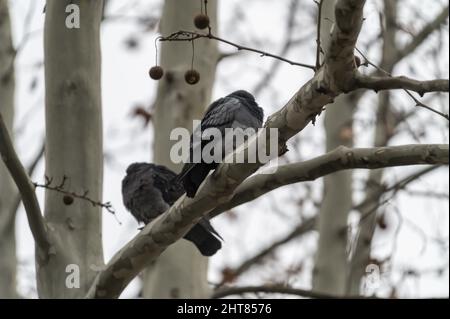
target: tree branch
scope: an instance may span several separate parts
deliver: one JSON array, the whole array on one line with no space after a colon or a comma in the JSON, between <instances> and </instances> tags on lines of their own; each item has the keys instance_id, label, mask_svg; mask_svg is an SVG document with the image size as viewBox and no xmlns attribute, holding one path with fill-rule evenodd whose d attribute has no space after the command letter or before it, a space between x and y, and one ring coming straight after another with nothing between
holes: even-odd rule
<instances>
[{"instance_id":1,"label":"tree branch","mask_svg":"<svg viewBox=\"0 0 450 319\"><path fill-rule=\"evenodd\" d=\"M432 80L428 81L420 81L408 78L404 76L396 77L385 77L367 76L357 73L355 76L355 85L359 88L371 89L375 91L398 89L403 89L417 92L421 95L432 92L449 92L449 80L445 79Z\"/></svg>"},{"instance_id":2,"label":"tree branch","mask_svg":"<svg viewBox=\"0 0 450 319\"><path fill-rule=\"evenodd\" d=\"M38 247L43 254L48 254L51 246L46 227L37 198L35 193L35 189L30 179L20 161L15 151L10 138L9 133L6 127L1 114L0 115L0 152L2 159L15 182L19 191L20 191L26 212L30 228L37 247Z\"/></svg>"},{"instance_id":3,"label":"tree branch","mask_svg":"<svg viewBox=\"0 0 450 319\"><path fill-rule=\"evenodd\" d=\"M300 182L311 181L329 174L346 169L374 169L399 166L429 164L440 164L445 165L449 163L449 145L423 145L417 144L412 145L372 148L357 148L353 149L344 147L340 147L326 154L307 161L280 166L275 173L269 174L259 174L251 177L239 186L236 190L233 197L230 201L215 208L209 215L212 218L223 212L231 209L242 204L253 200L271 191L280 187Z\"/></svg>"},{"instance_id":4,"label":"tree branch","mask_svg":"<svg viewBox=\"0 0 450 319\"><path fill-rule=\"evenodd\" d=\"M398 192L421 177L437 169L440 166L429 166L411 175L404 178L390 187L385 187L381 185L372 193L372 195L353 207L353 209L361 212L360 223L371 215L378 210L378 208L389 202ZM380 203L380 199L383 194L389 193L390 191L392 194L382 201Z\"/></svg>"},{"instance_id":5,"label":"tree branch","mask_svg":"<svg viewBox=\"0 0 450 319\"><path fill-rule=\"evenodd\" d=\"M228 40L218 37L210 33L206 34L201 33L193 31L178 31L173 33L166 37L160 37L158 41L194 41L200 38L205 38L221 42L229 45L234 47L238 50L241 51L241 50L253 52L260 54L262 58L266 56L291 64L290 65L298 66L314 70L316 70L315 66L310 65L293 61L277 55L267 52L249 47L237 44Z\"/></svg>"},{"instance_id":6,"label":"tree branch","mask_svg":"<svg viewBox=\"0 0 450 319\"><path fill-rule=\"evenodd\" d=\"M410 55L415 52L416 49L423 44L428 37L435 31L440 29L443 24L447 21L448 15L449 6L447 5L435 19L428 24L424 26L422 30L415 35L412 41L401 49L393 48L391 49L396 49L394 53L388 56L384 57L386 64L394 66ZM354 92L354 97L356 101L360 100L367 91L361 91L363 90ZM375 75L376 71L370 74L371 75Z\"/></svg>"},{"instance_id":7,"label":"tree branch","mask_svg":"<svg viewBox=\"0 0 450 319\"><path fill-rule=\"evenodd\" d=\"M417 99L408 89L403 89L411 98L416 104L416 106L424 108L430 111L443 117L448 120L449 120L449 115L436 110L434 108L430 107ZM369 61L367 57L357 48L355 49L363 56L366 61L366 63L372 66L377 69L380 73L384 74L391 78L393 78L392 74L384 69Z\"/></svg>"},{"instance_id":8,"label":"tree branch","mask_svg":"<svg viewBox=\"0 0 450 319\"><path fill-rule=\"evenodd\" d=\"M35 188L43 188L52 191L60 193L64 195L68 196L69 203L66 205L71 205L74 198L82 200L89 202L92 206L96 207L100 207L107 210L107 211L115 216L116 214L115 210L111 203L112 202L102 202L98 200L88 197L89 191L87 190L83 191L83 193L78 193L74 191L70 191L65 189L65 184L68 179L68 176L63 176L63 179L60 184L52 185L53 179L45 176L45 183L41 184L36 182L32 182Z\"/></svg>"},{"instance_id":9,"label":"tree branch","mask_svg":"<svg viewBox=\"0 0 450 319\"><path fill-rule=\"evenodd\" d=\"M247 293L252 293L256 294L261 293L274 293L283 294L294 295L307 298L330 299L343 298L343 296L335 296L309 290L299 289L278 285L274 285L272 286L256 286L234 287L225 287L221 288L214 292L212 296L213 299L223 298L228 296L235 295L241 295ZM360 296L351 297L347 295L345 298L353 299L354 298L365 298Z\"/></svg>"},{"instance_id":10,"label":"tree branch","mask_svg":"<svg viewBox=\"0 0 450 319\"><path fill-rule=\"evenodd\" d=\"M317 29L317 34L316 43L317 47L316 48L316 69L319 69L321 64L320 57L321 52L324 52L322 51L321 42L321 38L322 18L322 12L323 0L315 0L316 5L317 3L318 9Z\"/></svg>"},{"instance_id":11,"label":"tree branch","mask_svg":"<svg viewBox=\"0 0 450 319\"><path fill-rule=\"evenodd\" d=\"M44 155L45 151L45 142L43 142L41 147L33 160L27 169L27 173L30 179L31 179L38 164ZM14 196L15 197L13 202L11 214L12 218L15 218L21 202L22 200L20 193L15 193Z\"/></svg>"}]
</instances>

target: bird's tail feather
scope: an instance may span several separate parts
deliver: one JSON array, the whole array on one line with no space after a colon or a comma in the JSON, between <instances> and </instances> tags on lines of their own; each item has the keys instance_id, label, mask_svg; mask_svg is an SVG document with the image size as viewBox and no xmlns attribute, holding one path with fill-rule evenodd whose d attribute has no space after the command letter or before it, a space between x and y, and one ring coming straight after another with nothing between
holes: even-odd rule
<instances>
[{"instance_id":1,"label":"bird's tail feather","mask_svg":"<svg viewBox=\"0 0 450 319\"><path fill-rule=\"evenodd\" d=\"M172 182L177 183L181 183L183 180L192 169L194 169L195 165L196 164L194 164L189 166L185 165L183 168L182 172L175 176L172 180Z\"/></svg>"},{"instance_id":2,"label":"bird's tail feather","mask_svg":"<svg viewBox=\"0 0 450 319\"><path fill-rule=\"evenodd\" d=\"M192 242L199 250L202 255L207 256L211 256L215 254L222 246L221 242L216 236L220 237L220 236L206 219L202 219L183 237Z\"/></svg>"}]
</instances>

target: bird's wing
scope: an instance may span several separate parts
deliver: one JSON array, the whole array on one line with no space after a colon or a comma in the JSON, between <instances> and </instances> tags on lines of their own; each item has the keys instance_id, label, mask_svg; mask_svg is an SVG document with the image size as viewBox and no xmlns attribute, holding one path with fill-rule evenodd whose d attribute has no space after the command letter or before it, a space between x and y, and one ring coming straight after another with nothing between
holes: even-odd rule
<instances>
[{"instance_id":1,"label":"bird's wing","mask_svg":"<svg viewBox=\"0 0 450 319\"><path fill-rule=\"evenodd\" d=\"M130 212L133 206L133 195L135 191L139 188L139 181L136 177L136 173L128 173L122 181L122 197L124 206L125 206Z\"/></svg>"},{"instance_id":2,"label":"bird's wing","mask_svg":"<svg viewBox=\"0 0 450 319\"><path fill-rule=\"evenodd\" d=\"M176 179L176 174L172 171L163 166L157 165L152 172L153 181L153 185L160 191L162 196L164 200L168 205L172 205L184 192L183 186L181 185L180 181Z\"/></svg>"},{"instance_id":3,"label":"bird's wing","mask_svg":"<svg viewBox=\"0 0 450 319\"><path fill-rule=\"evenodd\" d=\"M154 186L153 173L151 169L146 169L127 175L122 183L122 193L124 205L132 214L137 220L146 223L150 222L154 218L165 211L170 206L165 202L160 190Z\"/></svg>"},{"instance_id":4,"label":"bird's wing","mask_svg":"<svg viewBox=\"0 0 450 319\"><path fill-rule=\"evenodd\" d=\"M239 109L240 105L240 101L236 98L230 97L225 97L213 102L208 108L201 122L200 126L196 128L191 136L190 147L190 158L193 159L193 154L197 153L201 155L203 146L210 141L202 139L202 135L210 129L215 128L219 129L224 135L225 128L232 127L233 120L235 111ZM182 171L178 176L176 180L179 181L183 180L190 171L195 167L197 163L192 162L190 163L185 163ZM193 139L195 135L197 138Z\"/></svg>"},{"instance_id":5,"label":"bird's wing","mask_svg":"<svg viewBox=\"0 0 450 319\"><path fill-rule=\"evenodd\" d=\"M232 123L234 119L235 113L242 105L238 98L227 97L216 101L218 103L213 106L212 104L209 108L201 122L201 130L203 131L206 129L214 127L214 128L223 129L227 127L231 127L231 123Z\"/></svg>"},{"instance_id":6,"label":"bird's wing","mask_svg":"<svg viewBox=\"0 0 450 319\"><path fill-rule=\"evenodd\" d=\"M235 111L234 118L235 123L235 127L248 128L252 128L256 129L261 127L263 123L262 118L258 116L251 111L250 107L246 106L242 107Z\"/></svg>"}]
</instances>

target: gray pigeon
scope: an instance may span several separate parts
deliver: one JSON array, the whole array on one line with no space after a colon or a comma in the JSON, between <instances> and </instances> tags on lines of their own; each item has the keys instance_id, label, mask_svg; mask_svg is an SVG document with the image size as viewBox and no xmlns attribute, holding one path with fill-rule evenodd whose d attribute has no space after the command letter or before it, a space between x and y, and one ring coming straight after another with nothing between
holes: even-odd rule
<instances>
[{"instance_id":1,"label":"gray pigeon","mask_svg":"<svg viewBox=\"0 0 450 319\"><path fill-rule=\"evenodd\" d=\"M166 211L180 196L184 194L184 189L180 182L176 181L176 174L164 166L147 163L134 163L129 166L126 171L126 175L122 182L122 194L124 205L128 209L138 222L148 223ZM183 237L194 243L203 256L212 256L221 248L220 235L216 232L207 219L203 218Z\"/></svg>"},{"instance_id":2,"label":"gray pigeon","mask_svg":"<svg viewBox=\"0 0 450 319\"><path fill-rule=\"evenodd\" d=\"M202 135L209 129L214 128L219 129L222 135L221 147L224 149L228 141L225 141L225 128L241 128L243 129L252 128L256 130L262 126L264 114L263 109L258 106L253 95L248 92L243 90L239 90L234 92L223 98L218 99L209 106L198 128L196 128L191 136L190 152L191 162L185 164L182 171L177 178L182 181L188 197L194 197L199 187L208 174L218 166L219 162L205 163L202 158L201 163L195 163L192 161L194 152L199 151L201 152L206 144L214 142L211 140L201 140L200 144L193 143L193 136L197 135L199 141ZM239 146L233 141L233 149ZM222 160L227 155L223 150Z\"/></svg>"}]
</instances>

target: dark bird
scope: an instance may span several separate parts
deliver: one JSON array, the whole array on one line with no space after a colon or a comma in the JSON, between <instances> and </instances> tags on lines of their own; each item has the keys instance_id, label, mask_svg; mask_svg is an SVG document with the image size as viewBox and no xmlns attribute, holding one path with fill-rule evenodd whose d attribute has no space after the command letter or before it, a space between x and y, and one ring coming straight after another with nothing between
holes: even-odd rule
<instances>
[{"instance_id":1,"label":"dark bird","mask_svg":"<svg viewBox=\"0 0 450 319\"><path fill-rule=\"evenodd\" d=\"M122 182L122 194L124 205L128 209L138 222L148 223L166 211L180 196L184 194L184 189L180 182L176 181L176 174L172 171L164 166L147 163L134 163L129 166L126 171L126 175ZM217 237L221 238L207 219L203 218L183 237L195 244L203 256L213 256L221 247L221 242Z\"/></svg>"},{"instance_id":2,"label":"dark bird","mask_svg":"<svg viewBox=\"0 0 450 319\"><path fill-rule=\"evenodd\" d=\"M264 114L263 109L258 106L253 95L248 92L243 90L239 90L234 92L223 98L218 99L209 106L202 120L200 125L196 128L191 136L190 151L191 161L185 164L181 173L179 174L178 179L182 180L186 193L188 197L194 197L199 187L208 174L218 166L220 162L214 161L210 163L204 162L203 157L199 163L195 163L192 159L195 151L201 152L205 146L214 141L213 139L202 139L201 136L211 128L219 129L222 135L221 146L223 150L229 141L225 139L225 133L227 128L240 128L244 129L252 128L256 130L262 126ZM197 136L200 143L193 142L194 135ZM239 145L232 141L233 145L231 148L234 150ZM227 155L222 150L222 159Z\"/></svg>"}]
</instances>

